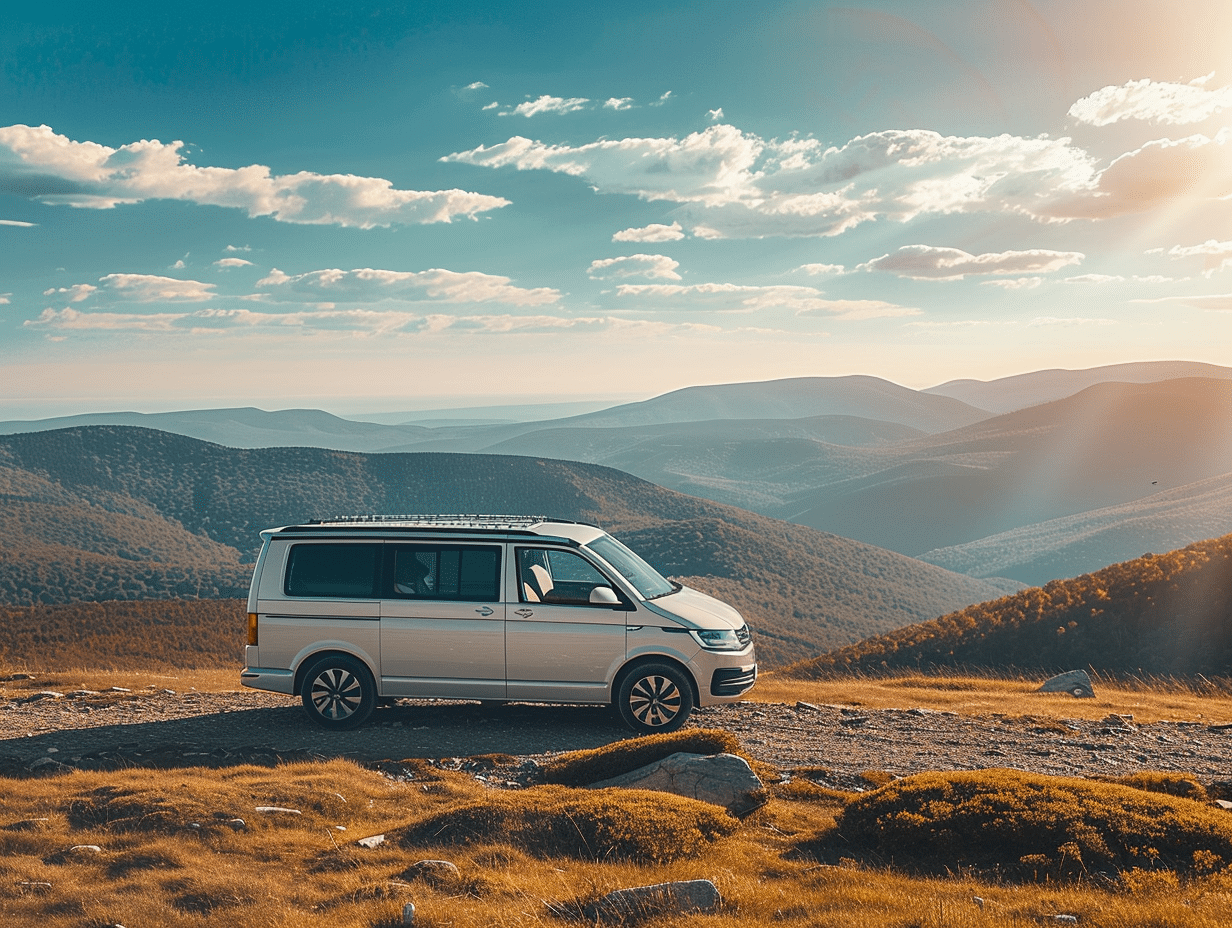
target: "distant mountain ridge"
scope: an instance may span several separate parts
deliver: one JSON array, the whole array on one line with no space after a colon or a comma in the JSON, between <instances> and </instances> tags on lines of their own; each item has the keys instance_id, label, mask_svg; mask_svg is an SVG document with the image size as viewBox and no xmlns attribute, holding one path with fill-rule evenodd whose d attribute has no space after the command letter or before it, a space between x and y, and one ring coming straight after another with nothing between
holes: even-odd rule
<instances>
[{"instance_id":1,"label":"distant mountain ridge","mask_svg":"<svg viewBox=\"0 0 1232 928\"><path fill-rule=\"evenodd\" d=\"M1006 413L1065 398L1097 384L1112 382L1135 383L1152 383L1167 380L1198 377L1217 379L1232 379L1232 368L1200 362L1180 361L1154 361L1119 364L1080 370L1049 369L986 381L966 379L950 381L927 389L922 392L954 398L995 413Z\"/></svg>"},{"instance_id":2,"label":"distant mountain ridge","mask_svg":"<svg viewBox=\"0 0 1232 928\"><path fill-rule=\"evenodd\" d=\"M0 490L7 502L0 510L0 600L15 605L63 602L76 598L133 599L196 595L190 582L198 575L210 579L204 595L233 596L244 594L261 529L317 517L352 513L463 512L543 513L602 525L644 549L667 571L733 602L757 627L764 660L778 664L1003 593L1017 585L973 579L870 546L665 489L608 467L526 457L455 454L360 454L307 448L231 449L164 432L122 426L95 426L0 437Z\"/></svg>"}]
</instances>

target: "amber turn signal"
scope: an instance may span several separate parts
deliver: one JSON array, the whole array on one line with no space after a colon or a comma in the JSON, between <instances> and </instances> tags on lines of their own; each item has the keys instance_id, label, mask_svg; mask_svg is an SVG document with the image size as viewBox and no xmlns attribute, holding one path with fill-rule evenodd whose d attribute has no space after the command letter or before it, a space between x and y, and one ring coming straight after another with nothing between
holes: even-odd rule
<instances>
[{"instance_id":1,"label":"amber turn signal","mask_svg":"<svg viewBox=\"0 0 1232 928\"><path fill-rule=\"evenodd\" d=\"M247 645L258 645L258 615L255 613L248 613L247 640Z\"/></svg>"}]
</instances>

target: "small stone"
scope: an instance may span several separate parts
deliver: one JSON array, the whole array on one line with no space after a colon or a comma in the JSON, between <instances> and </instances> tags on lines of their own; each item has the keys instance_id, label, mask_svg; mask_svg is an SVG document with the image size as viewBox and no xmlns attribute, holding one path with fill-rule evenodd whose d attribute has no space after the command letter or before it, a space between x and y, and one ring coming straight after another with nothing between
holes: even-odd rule
<instances>
[{"instance_id":1,"label":"small stone","mask_svg":"<svg viewBox=\"0 0 1232 928\"><path fill-rule=\"evenodd\" d=\"M1221 799L1217 799L1219 800L1215 800L1215 805L1224 810L1228 811L1232 811L1232 801Z\"/></svg>"},{"instance_id":2,"label":"small stone","mask_svg":"<svg viewBox=\"0 0 1232 928\"><path fill-rule=\"evenodd\" d=\"M54 747L48 747L45 751L49 754L54 754L59 752L59 749Z\"/></svg>"},{"instance_id":3,"label":"small stone","mask_svg":"<svg viewBox=\"0 0 1232 928\"><path fill-rule=\"evenodd\" d=\"M979 908L983 909L985 902L983 898L978 896L973 896L971 901L979 907Z\"/></svg>"},{"instance_id":4,"label":"small stone","mask_svg":"<svg viewBox=\"0 0 1232 928\"><path fill-rule=\"evenodd\" d=\"M76 845L69 849L69 853L82 853L84 854L99 853L103 850L99 845Z\"/></svg>"},{"instance_id":5,"label":"small stone","mask_svg":"<svg viewBox=\"0 0 1232 928\"><path fill-rule=\"evenodd\" d=\"M379 834L357 840L355 844L368 849L373 849L385 843L386 839L386 834Z\"/></svg>"},{"instance_id":6,"label":"small stone","mask_svg":"<svg viewBox=\"0 0 1232 928\"><path fill-rule=\"evenodd\" d=\"M303 813L299 810L274 806L259 806L254 808L256 812L264 814L281 814L300 815Z\"/></svg>"},{"instance_id":7,"label":"small stone","mask_svg":"<svg viewBox=\"0 0 1232 928\"><path fill-rule=\"evenodd\" d=\"M5 682L12 681L32 680L35 678L32 674L21 672L9 674L2 678Z\"/></svg>"},{"instance_id":8,"label":"small stone","mask_svg":"<svg viewBox=\"0 0 1232 928\"><path fill-rule=\"evenodd\" d=\"M1037 692L1066 692L1077 698L1094 698L1093 687L1088 673L1083 670L1074 670L1057 675L1046 681L1038 688Z\"/></svg>"},{"instance_id":9,"label":"small stone","mask_svg":"<svg viewBox=\"0 0 1232 928\"><path fill-rule=\"evenodd\" d=\"M409 903L404 903L402 911L402 924L405 926L412 926L414 922L415 907L413 903L407 902Z\"/></svg>"},{"instance_id":10,"label":"small stone","mask_svg":"<svg viewBox=\"0 0 1232 928\"><path fill-rule=\"evenodd\" d=\"M247 827L245 822L242 818L233 818L225 822L226 825L236 831L246 830Z\"/></svg>"},{"instance_id":11,"label":"small stone","mask_svg":"<svg viewBox=\"0 0 1232 928\"><path fill-rule=\"evenodd\" d=\"M123 687L117 686L112 686L107 690L110 692L123 693L127 693L131 692L131 689Z\"/></svg>"},{"instance_id":12,"label":"small stone","mask_svg":"<svg viewBox=\"0 0 1232 928\"><path fill-rule=\"evenodd\" d=\"M612 891L585 909L587 918L596 921L622 921L634 914L641 918L665 915L712 911L720 905L721 898L713 882L709 880L694 880L664 883Z\"/></svg>"},{"instance_id":13,"label":"small stone","mask_svg":"<svg viewBox=\"0 0 1232 928\"><path fill-rule=\"evenodd\" d=\"M1053 920L1058 923L1069 924L1076 924L1078 920L1077 916L1069 914L1058 914L1053 916Z\"/></svg>"},{"instance_id":14,"label":"small stone","mask_svg":"<svg viewBox=\"0 0 1232 928\"><path fill-rule=\"evenodd\" d=\"M794 708L798 709L818 712L822 711L820 707L814 704L802 701L797 701Z\"/></svg>"},{"instance_id":15,"label":"small stone","mask_svg":"<svg viewBox=\"0 0 1232 928\"><path fill-rule=\"evenodd\" d=\"M661 760L623 775L591 784L589 788L598 789L614 787L655 790L683 796L725 807L734 814L743 814L764 804L764 786L743 758L725 753L707 756L693 753L679 752Z\"/></svg>"},{"instance_id":16,"label":"small stone","mask_svg":"<svg viewBox=\"0 0 1232 928\"><path fill-rule=\"evenodd\" d=\"M450 861L433 859L426 859L415 862L399 875L404 879L419 879L435 887L446 886L455 882L460 879L460 872L458 867Z\"/></svg>"}]
</instances>

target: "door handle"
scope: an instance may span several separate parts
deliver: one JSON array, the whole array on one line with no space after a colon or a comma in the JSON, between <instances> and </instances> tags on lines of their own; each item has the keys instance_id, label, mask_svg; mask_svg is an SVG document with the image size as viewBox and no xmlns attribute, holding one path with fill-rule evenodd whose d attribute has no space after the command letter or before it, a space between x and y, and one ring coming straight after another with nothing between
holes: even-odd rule
<instances>
[{"instance_id":1,"label":"door handle","mask_svg":"<svg viewBox=\"0 0 1232 928\"><path fill-rule=\"evenodd\" d=\"M515 610L515 614L521 617L527 618L533 615L533 610L526 608Z\"/></svg>"},{"instance_id":2,"label":"door handle","mask_svg":"<svg viewBox=\"0 0 1232 928\"><path fill-rule=\"evenodd\" d=\"M475 609L477 613L483 616L487 616L492 614L494 610L489 607L485 606Z\"/></svg>"}]
</instances>

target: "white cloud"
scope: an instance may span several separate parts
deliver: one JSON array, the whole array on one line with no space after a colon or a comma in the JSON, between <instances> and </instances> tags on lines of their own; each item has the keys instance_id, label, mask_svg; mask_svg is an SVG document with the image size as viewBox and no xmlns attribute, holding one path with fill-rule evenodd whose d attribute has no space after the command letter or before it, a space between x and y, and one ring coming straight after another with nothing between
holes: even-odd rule
<instances>
[{"instance_id":1,"label":"white cloud","mask_svg":"<svg viewBox=\"0 0 1232 928\"><path fill-rule=\"evenodd\" d=\"M110 274L100 278L102 289L127 301L134 302L200 302L215 298L214 285L195 281L151 275L133 274Z\"/></svg>"},{"instance_id":2,"label":"white cloud","mask_svg":"<svg viewBox=\"0 0 1232 928\"><path fill-rule=\"evenodd\" d=\"M21 228L31 228L36 227L37 224L29 222L14 220L0 219L0 226L16 227Z\"/></svg>"},{"instance_id":3,"label":"white cloud","mask_svg":"<svg viewBox=\"0 0 1232 928\"><path fill-rule=\"evenodd\" d=\"M528 118L542 113L565 114L583 109L590 101L586 98L564 98L547 95L541 95L538 99L519 104L509 111L504 112L499 115L520 115Z\"/></svg>"},{"instance_id":4,"label":"white cloud","mask_svg":"<svg viewBox=\"0 0 1232 928\"><path fill-rule=\"evenodd\" d=\"M680 204L679 219L696 237L831 236L876 219L905 222L921 216L978 212L1016 213L1044 222L1103 218L1148 210L1182 199L1198 201L1232 196L1232 150L1227 129L1212 139L1202 136L1150 142L1103 167L1068 138L955 137L924 130L889 130L860 136L839 147L825 147L815 139L764 140L725 124L679 138L631 138L597 141L577 146L547 144L516 135L501 143L446 155L442 160L496 168L549 171L579 177L601 193L619 193Z\"/></svg>"},{"instance_id":5,"label":"white cloud","mask_svg":"<svg viewBox=\"0 0 1232 928\"><path fill-rule=\"evenodd\" d=\"M1021 277L1019 278L995 279L981 281L981 285L987 285L996 286L1008 290L1015 290L1034 289L1040 286L1045 279L1041 277Z\"/></svg>"},{"instance_id":6,"label":"white cloud","mask_svg":"<svg viewBox=\"0 0 1232 928\"><path fill-rule=\"evenodd\" d=\"M1069 110L1069 115L1081 122L1096 126L1104 126L1126 119L1142 120L1175 125L1201 122L1227 108L1232 108L1232 86L1208 91L1204 86L1213 74L1188 83L1157 82L1147 79L1130 81L1122 85L1111 85L1077 101Z\"/></svg>"},{"instance_id":7,"label":"white cloud","mask_svg":"<svg viewBox=\"0 0 1232 928\"><path fill-rule=\"evenodd\" d=\"M222 268L231 268L247 266L252 266L253 262L241 258L233 257L229 257L213 261L214 266Z\"/></svg>"},{"instance_id":8,"label":"white cloud","mask_svg":"<svg viewBox=\"0 0 1232 928\"><path fill-rule=\"evenodd\" d=\"M794 270L806 272L809 276L833 275L840 275L845 273L845 266L840 264L812 263L800 266Z\"/></svg>"},{"instance_id":9,"label":"white cloud","mask_svg":"<svg viewBox=\"0 0 1232 928\"><path fill-rule=\"evenodd\" d=\"M654 279L680 280L681 276L675 270L680 263L664 255L638 254L628 256L593 260L588 270L588 275L593 279L616 279L639 276Z\"/></svg>"},{"instance_id":10,"label":"white cloud","mask_svg":"<svg viewBox=\"0 0 1232 928\"><path fill-rule=\"evenodd\" d=\"M42 295L46 296L61 295L61 298L67 302L72 303L80 302L88 298L97 288L89 284L78 284L65 288L52 288L44 291Z\"/></svg>"},{"instance_id":11,"label":"white cloud","mask_svg":"<svg viewBox=\"0 0 1232 928\"><path fill-rule=\"evenodd\" d=\"M663 93L656 102L649 104L652 106L662 106L673 96L673 92L669 90Z\"/></svg>"},{"instance_id":12,"label":"white cloud","mask_svg":"<svg viewBox=\"0 0 1232 928\"><path fill-rule=\"evenodd\" d=\"M724 119L724 114L722 109L720 106L719 108L710 110L707 111L707 115L710 121L715 122Z\"/></svg>"},{"instance_id":13,"label":"white cloud","mask_svg":"<svg viewBox=\"0 0 1232 928\"><path fill-rule=\"evenodd\" d=\"M622 98L611 97L603 104L604 108L609 108L618 111L629 109L633 106L633 97L620 97Z\"/></svg>"},{"instance_id":14,"label":"white cloud","mask_svg":"<svg viewBox=\"0 0 1232 928\"><path fill-rule=\"evenodd\" d=\"M858 266L857 270L890 272L902 277L920 280L956 280L975 275L1004 275L1030 273L1048 273L1080 262L1086 257L1081 253L1036 249L972 255L960 249L919 244L902 246L894 254L887 254Z\"/></svg>"},{"instance_id":15,"label":"white cloud","mask_svg":"<svg viewBox=\"0 0 1232 928\"><path fill-rule=\"evenodd\" d=\"M483 106L481 110L486 111L491 110L499 108L500 104L497 100Z\"/></svg>"},{"instance_id":16,"label":"white cloud","mask_svg":"<svg viewBox=\"0 0 1232 928\"><path fill-rule=\"evenodd\" d=\"M539 315L483 315L461 316L364 309L319 309L288 312L264 312L245 309L203 309L192 312L145 314L100 312L86 314L70 308L58 311L48 308L36 318L23 323L27 328L64 332L110 332L177 333L181 335L221 335L256 331L351 336L388 336L477 335L557 334L605 332L640 337L688 333L720 333L720 327L699 323L674 323L655 320L626 319L618 316L579 317Z\"/></svg>"},{"instance_id":17,"label":"white cloud","mask_svg":"<svg viewBox=\"0 0 1232 928\"><path fill-rule=\"evenodd\" d=\"M1136 275L1130 277L1092 273L1093 274L1077 275L1061 279L1065 283L1094 284L1106 284L1128 282L1152 284L1175 282L1175 278L1157 275L1140 276Z\"/></svg>"},{"instance_id":18,"label":"white cloud","mask_svg":"<svg viewBox=\"0 0 1232 928\"><path fill-rule=\"evenodd\" d=\"M250 217L265 216L284 223L328 224L366 228L396 224L447 222L508 205L509 200L460 190L426 191L398 190L386 179L342 174L324 175L304 171L288 175L273 175L266 165L250 165L242 168L198 167L185 162L182 142L139 141L114 149L95 142L75 142L45 126L16 125L0 128L0 193L12 193L45 203L99 209L151 199L167 199L246 210Z\"/></svg>"},{"instance_id":19,"label":"white cloud","mask_svg":"<svg viewBox=\"0 0 1232 928\"><path fill-rule=\"evenodd\" d=\"M467 85L462 89L472 91L482 89L487 89L489 85L481 81L476 81Z\"/></svg>"},{"instance_id":20,"label":"white cloud","mask_svg":"<svg viewBox=\"0 0 1232 928\"><path fill-rule=\"evenodd\" d=\"M1178 258L1198 256L1203 257L1203 274L1208 277L1216 272L1232 265L1232 241L1222 242L1211 239L1199 245L1187 246L1174 246L1166 253L1170 256Z\"/></svg>"},{"instance_id":21,"label":"white cloud","mask_svg":"<svg viewBox=\"0 0 1232 928\"><path fill-rule=\"evenodd\" d=\"M724 283L702 283L689 285L649 284L624 284L617 287L617 294L623 297L633 297L643 301L669 301L673 308L687 308L690 304L713 311L750 312L774 308L787 309L804 316L826 316L842 320L862 320L876 318L919 315L920 309L874 300L838 300L824 298L822 291L812 287L779 285L761 286Z\"/></svg>"},{"instance_id":22,"label":"white cloud","mask_svg":"<svg viewBox=\"0 0 1232 928\"><path fill-rule=\"evenodd\" d=\"M497 302L522 306L552 304L560 299L560 291L550 288L521 288L512 285L509 277L473 272L456 272L444 269L432 269L420 272L403 272L366 268L347 271L328 269L292 276L275 269L257 283L257 287L276 299L299 301L373 302L387 299L417 301L430 300L455 303Z\"/></svg>"},{"instance_id":23,"label":"white cloud","mask_svg":"<svg viewBox=\"0 0 1232 928\"><path fill-rule=\"evenodd\" d=\"M10 304L12 293L6 293L4 294L0 294L0 305L5 305Z\"/></svg>"},{"instance_id":24,"label":"white cloud","mask_svg":"<svg viewBox=\"0 0 1232 928\"><path fill-rule=\"evenodd\" d=\"M1197 308L1210 310L1227 311L1232 310L1232 294L1214 294L1200 296L1173 298L1176 300Z\"/></svg>"},{"instance_id":25,"label":"white cloud","mask_svg":"<svg viewBox=\"0 0 1232 928\"><path fill-rule=\"evenodd\" d=\"M653 223L641 228L630 228L617 232L612 237L612 241L648 243L655 243L682 240L685 236L681 226L678 222L673 222L670 226L662 224Z\"/></svg>"},{"instance_id":26,"label":"white cloud","mask_svg":"<svg viewBox=\"0 0 1232 928\"><path fill-rule=\"evenodd\" d=\"M246 245L242 246L237 246L229 244L222 250L229 253L244 252L251 252L251 246Z\"/></svg>"},{"instance_id":27,"label":"white cloud","mask_svg":"<svg viewBox=\"0 0 1232 928\"><path fill-rule=\"evenodd\" d=\"M1098 326L1115 325L1117 320L1106 318L1067 317L1041 316L1033 318L1027 323L1028 327L1061 327Z\"/></svg>"},{"instance_id":28,"label":"white cloud","mask_svg":"<svg viewBox=\"0 0 1232 928\"><path fill-rule=\"evenodd\" d=\"M171 267L171 269L177 269L175 270L183 269L187 266L183 259L178 259Z\"/></svg>"}]
</instances>

